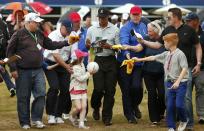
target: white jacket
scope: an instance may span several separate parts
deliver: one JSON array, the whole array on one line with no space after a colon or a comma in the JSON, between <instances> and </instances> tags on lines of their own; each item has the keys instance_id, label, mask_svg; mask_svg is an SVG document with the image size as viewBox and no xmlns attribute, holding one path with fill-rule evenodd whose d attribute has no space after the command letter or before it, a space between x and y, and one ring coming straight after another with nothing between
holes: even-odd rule
<instances>
[{"instance_id":1,"label":"white jacket","mask_svg":"<svg viewBox=\"0 0 204 131\"><path fill-rule=\"evenodd\" d=\"M70 91L74 89L75 90L86 90L87 88L87 81L90 76L90 73L88 72L86 72L85 67L83 63L82 63L78 65L74 65L73 68L73 74L71 74L71 76L70 89L69 89Z\"/></svg>"}]
</instances>

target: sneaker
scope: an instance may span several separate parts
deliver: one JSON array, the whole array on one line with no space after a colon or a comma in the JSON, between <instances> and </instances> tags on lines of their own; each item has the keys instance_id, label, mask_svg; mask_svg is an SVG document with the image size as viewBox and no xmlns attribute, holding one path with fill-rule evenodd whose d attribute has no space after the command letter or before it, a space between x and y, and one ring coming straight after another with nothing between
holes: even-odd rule
<instances>
[{"instance_id":1,"label":"sneaker","mask_svg":"<svg viewBox=\"0 0 204 131\"><path fill-rule=\"evenodd\" d=\"M128 123L133 124L137 124L137 120L134 118L135 119L130 119L129 118Z\"/></svg>"},{"instance_id":2,"label":"sneaker","mask_svg":"<svg viewBox=\"0 0 204 131\"><path fill-rule=\"evenodd\" d=\"M23 125L22 128L26 130L30 129L30 125Z\"/></svg>"},{"instance_id":3,"label":"sneaker","mask_svg":"<svg viewBox=\"0 0 204 131\"><path fill-rule=\"evenodd\" d=\"M200 124L204 124L204 118L199 118L198 124L199 123Z\"/></svg>"},{"instance_id":4,"label":"sneaker","mask_svg":"<svg viewBox=\"0 0 204 131\"><path fill-rule=\"evenodd\" d=\"M169 128L168 131L175 131L174 128Z\"/></svg>"},{"instance_id":5,"label":"sneaker","mask_svg":"<svg viewBox=\"0 0 204 131\"><path fill-rule=\"evenodd\" d=\"M57 117L56 119L56 123L59 124L63 124L64 122L62 118L61 117Z\"/></svg>"},{"instance_id":6,"label":"sneaker","mask_svg":"<svg viewBox=\"0 0 204 131\"><path fill-rule=\"evenodd\" d=\"M158 124L158 122L152 122L151 126L157 126Z\"/></svg>"},{"instance_id":7,"label":"sneaker","mask_svg":"<svg viewBox=\"0 0 204 131\"><path fill-rule=\"evenodd\" d=\"M100 118L100 116L99 109L94 109L92 116L93 116L94 120L99 120Z\"/></svg>"},{"instance_id":8,"label":"sneaker","mask_svg":"<svg viewBox=\"0 0 204 131\"><path fill-rule=\"evenodd\" d=\"M104 120L103 122L105 126L111 126L112 124L113 123L109 120Z\"/></svg>"},{"instance_id":9,"label":"sneaker","mask_svg":"<svg viewBox=\"0 0 204 131\"><path fill-rule=\"evenodd\" d=\"M84 129L89 129L90 127L84 125L84 121L80 121L79 124L79 128Z\"/></svg>"},{"instance_id":10,"label":"sneaker","mask_svg":"<svg viewBox=\"0 0 204 131\"><path fill-rule=\"evenodd\" d=\"M16 89L12 88L10 90L10 97L14 97L16 94L15 90Z\"/></svg>"},{"instance_id":11,"label":"sneaker","mask_svg":"<svg viewBox=\"0 0 204 131\"><path fill-rule=\"evenodd\" d=\"M91 127L83 125L79 125L79 128L82 129L89 129Z\"/></svg>"},{"instance_id":12,"label":"sneaker","mask_svg":"<svg viewBox=\"0 0 204 131\"><path fill-rule=\"evenodd\" d=\"M56 124L56 121L55 116L51 115L49 115L48 118L48 124Z\"/></svg>"},{"instance_id":13,"label":"sneaker","mask_svg":"<svg viewBox=\"0 0 204 131\"><path fill-rule=\"evenodd\" d=\"M69 114L64 114L63 112L62 117L64 120L70 119L69 118Z\"/></svg>"},{"instance_id":14,"label":"sneaker","mask_svg":"<svg viewBox=\"0 0 204 131\"><path fill-rule=\"evenodd\" d=\"M45 127L46 126L42 123L44 122L38 121L33 121L32 124L34 126L37 128L41 129Z\"/></svg>"},{"instance_id":15,"label":"sneaker","mask_svg":"<svg viewBox=\"0 0 204 131\"><path fill-rule=\"evenodd\" d=\"M142 114L138 106L137 106L135 110L135 116L137 119L141 119L142 115Z\"/></svg>"},{"instance_id":16,"label":"sneaker","mask_svg":"<svg viewBox=\"0 0 204 131\"><path fill-rule=\"evenodd\" d=\"M69 116L69 120L72 124L73 126L77 127L78 125L77 119L76 119L71 116Z\"/></svg>"},{"instance_id":17,"label":"sneaker","mask_svg":"<svg viewBox=\"0 0 204 131\"><path fill-rule=\"evenodd\" d=\"M178 131L184 131L188 122L180 122L178 129Z\"/></svg>"}]
</instances>

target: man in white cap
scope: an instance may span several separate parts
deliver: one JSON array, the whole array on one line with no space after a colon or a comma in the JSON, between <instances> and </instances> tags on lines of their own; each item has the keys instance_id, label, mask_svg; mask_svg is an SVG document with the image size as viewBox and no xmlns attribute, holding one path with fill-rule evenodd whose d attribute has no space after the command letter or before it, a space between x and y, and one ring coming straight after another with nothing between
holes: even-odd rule
<instances>
[{"instance_id":1,"label":"man in white cap","mask_svg":"<svg viewBox=\"0 0 204 131\"><path fill-rule=\"evenodd\" d=\"M18 115L20 124L23 129L30 129L30 113L31 115L32 125L38 128L44 128L45 126L42 121L43 112L45 103L45 99L46 89L44 74L42 67L43 59L42 48L44 48L52 50L66 46L68 46L67 41L59 42L53 42L48 38L43 35L43 33L38 30L39 23L43 21L36 13L30 13L25 16L25 27L15 32L12 36L9 42L7 50L7 57L13 56L15 54L19 55L22 59L17 62L9 64L12 77L15 79L16 83L17 107ZM31 113L30 110L30 102L31 92L34 98L31 108Z\"/></svg>"},{"instance_id":2,"label":"man in white cap","mask_svg":"<svg viewBox=\"0 0 204 131\"><path fill-rule=\"evenodd\" d=\"M129 15L128 13L123 13L121 18L121 22L117 24L117 26L120 30L123 26L123 24L124 26L127 21L128 21Z\"/></svg>"},{"instance_id":3,"label":"man in white cap","mask_svg":"<svg viewBox=\"0 0 204 131\"><path fill-rule=\"evenodd\" d=\"M113 14L111 18L111 22L114 26L115 25L118 23L118 16L114 14L114 16Z\"/></svg>"}]
</instances>

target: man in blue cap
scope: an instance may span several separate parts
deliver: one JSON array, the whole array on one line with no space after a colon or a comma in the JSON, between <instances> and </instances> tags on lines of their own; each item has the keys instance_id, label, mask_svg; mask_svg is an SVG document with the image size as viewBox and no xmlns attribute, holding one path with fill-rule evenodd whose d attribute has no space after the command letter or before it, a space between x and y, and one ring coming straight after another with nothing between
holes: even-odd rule
<instances>
[{"instance_id":1,"label":"man in blue cap","mask_svg":"<svg viewBox=\"0 0 204 131\"><path fill-rule=\"evenodd\" d=\"M197 115L199 119L199 123L202 124L204 124L204 107L203 103L204 99L204 81L202 80L204 77L204 56L202 56L202 58L200 70L201 70L199 74L195 76L193 80L193 84L195 84L196 98L196 109ZM203 53L201 54L204 54L204 32L202 30L199 19L198 15L196 13L190 12L192 13L187 14L185 18L186 23L195 30L198 36L202 49ZM196 60L196 57L195 50L193 47L193 60ZM194 63L197 63L197 61L194 61Z\"/></svg>"},{"instance_id":2,"label":"man in blue cap","mask_svg":"<svg viewBox=\"0 0 204 131\"><path fill-rule=\"evenodd\" d=\"M44 53L45 62L49 65L59 64L60 65L51 70L44 70L46 76L50 87L48 90L47 94L46 105L46 112L48 115L48 124L60 124L65 122L62 119L62 113L66 113L63 111L67 110L70 111L71 107L71 101L70 97L69 92L70 72L70 67L68 63L70 59L71 55L71 48L69 45L68 47L64 47L60 49L52 50L45 50ZM62 41L66 40L68 35L71 33L72 29L72 22L68 20L65 20L61 22L61 28L57 29L50 33L48 37L53 41Z\"/></svg>"}]
</instances>

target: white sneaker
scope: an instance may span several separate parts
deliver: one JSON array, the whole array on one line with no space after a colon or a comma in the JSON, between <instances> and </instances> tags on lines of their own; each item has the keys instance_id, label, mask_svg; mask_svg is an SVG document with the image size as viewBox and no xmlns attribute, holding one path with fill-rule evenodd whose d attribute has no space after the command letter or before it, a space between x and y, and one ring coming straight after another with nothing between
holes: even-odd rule
<instances>
[{"instance_id":1,"label":"white sneaker","mask_svg":"<svg viewBox=\"0 0 204 131\"><path fill-rule=\"evenodd\" d=\"M88 126L83 125L79 125L79 128L82 129L90 129L90 127Z\"/></svg>"},{"instance_id":2,"label":"white sneaker","mask_svg":"<svg viewBox=\"0 0 204 131\"><path fill-rule=\"evenodd\" d=\"M26 130L30 129L30 126L28 125L23 125L22 128Z\"/></svg>"},{"instance_id":3,"label":"white sneaker","mask_svg":"<svg viewBox=\"0 0 204 131\"><path fill-rule=\"evenodd\" d=\"M77 120L78 119L73 118L70 114L69 120L72 124L72 125L76 127L77 125L78 127L77 123L78 125Z\"/></svg>"},{"instance_id":4,"label":"white sneaker","mask_svg":"<svg viewBox=\"0 0 204 131\"><path fill-rule=\"evenodd\" d=\"M44 122L38 121L33 121L32 124L34 126L37 128L41 129L45 127L46 126L42 123Z\"/></svg>"},{"instance_id":5,"label":"white sneaker","mask_svg":"<svg viewBox=\"0 0 204 131\"><path fill-rule=\"evenodd\" d=\"M62 117L64 120L70 119L69 118L69 114L64 114L63 112Z\"/></svg>"},{"instance_id":6,"label":"white sneaker","mask_svg":"<svg viewBox=\"0 0 204 131\"><path fill-rule=\"evenodd\" d=\"M168 131L175 131L174 128L169 128Z\"/></svg>"},{"instance_id":7,"label":"white sneaker","mask_svg":"<svg viewBox=\"0 0 204 131\"><path fill-rule=\"evenodd\" d=\"M63 124L64 122L62 118L61 117L57 117L56 119L56 123L59 124Z\"/></svg>"},{"instance_id":8,"label":"white sneaker","mask_svg":"<svg viewBox=\"0 0 204 131\"><path fill-rule=\"evenodd\" d=\"M91 127L85 126L85 125L83 121L81 122L79 122L79 128L84 129L89 129Z\"/></svg>"},{"instance_id":9,"label":"white sneaker","mask_svg":"<svg viewBox=\"0 0 204 131\"><path fill-rule=\"evenodd\" d=\"M51 115L49 115L48 118L48 124L56 124L56 121L55 116Z\"/></svg>"},{"instance_id":10,"label":"white sneaker","mask_svg":"<svg viewBox=\"0 0 204 131\"><path fill-rule=\"evenodd\" d=\"M178 131L184 131L188 122L180 122L178 129Z\"/></svg>"}]
</instances>

